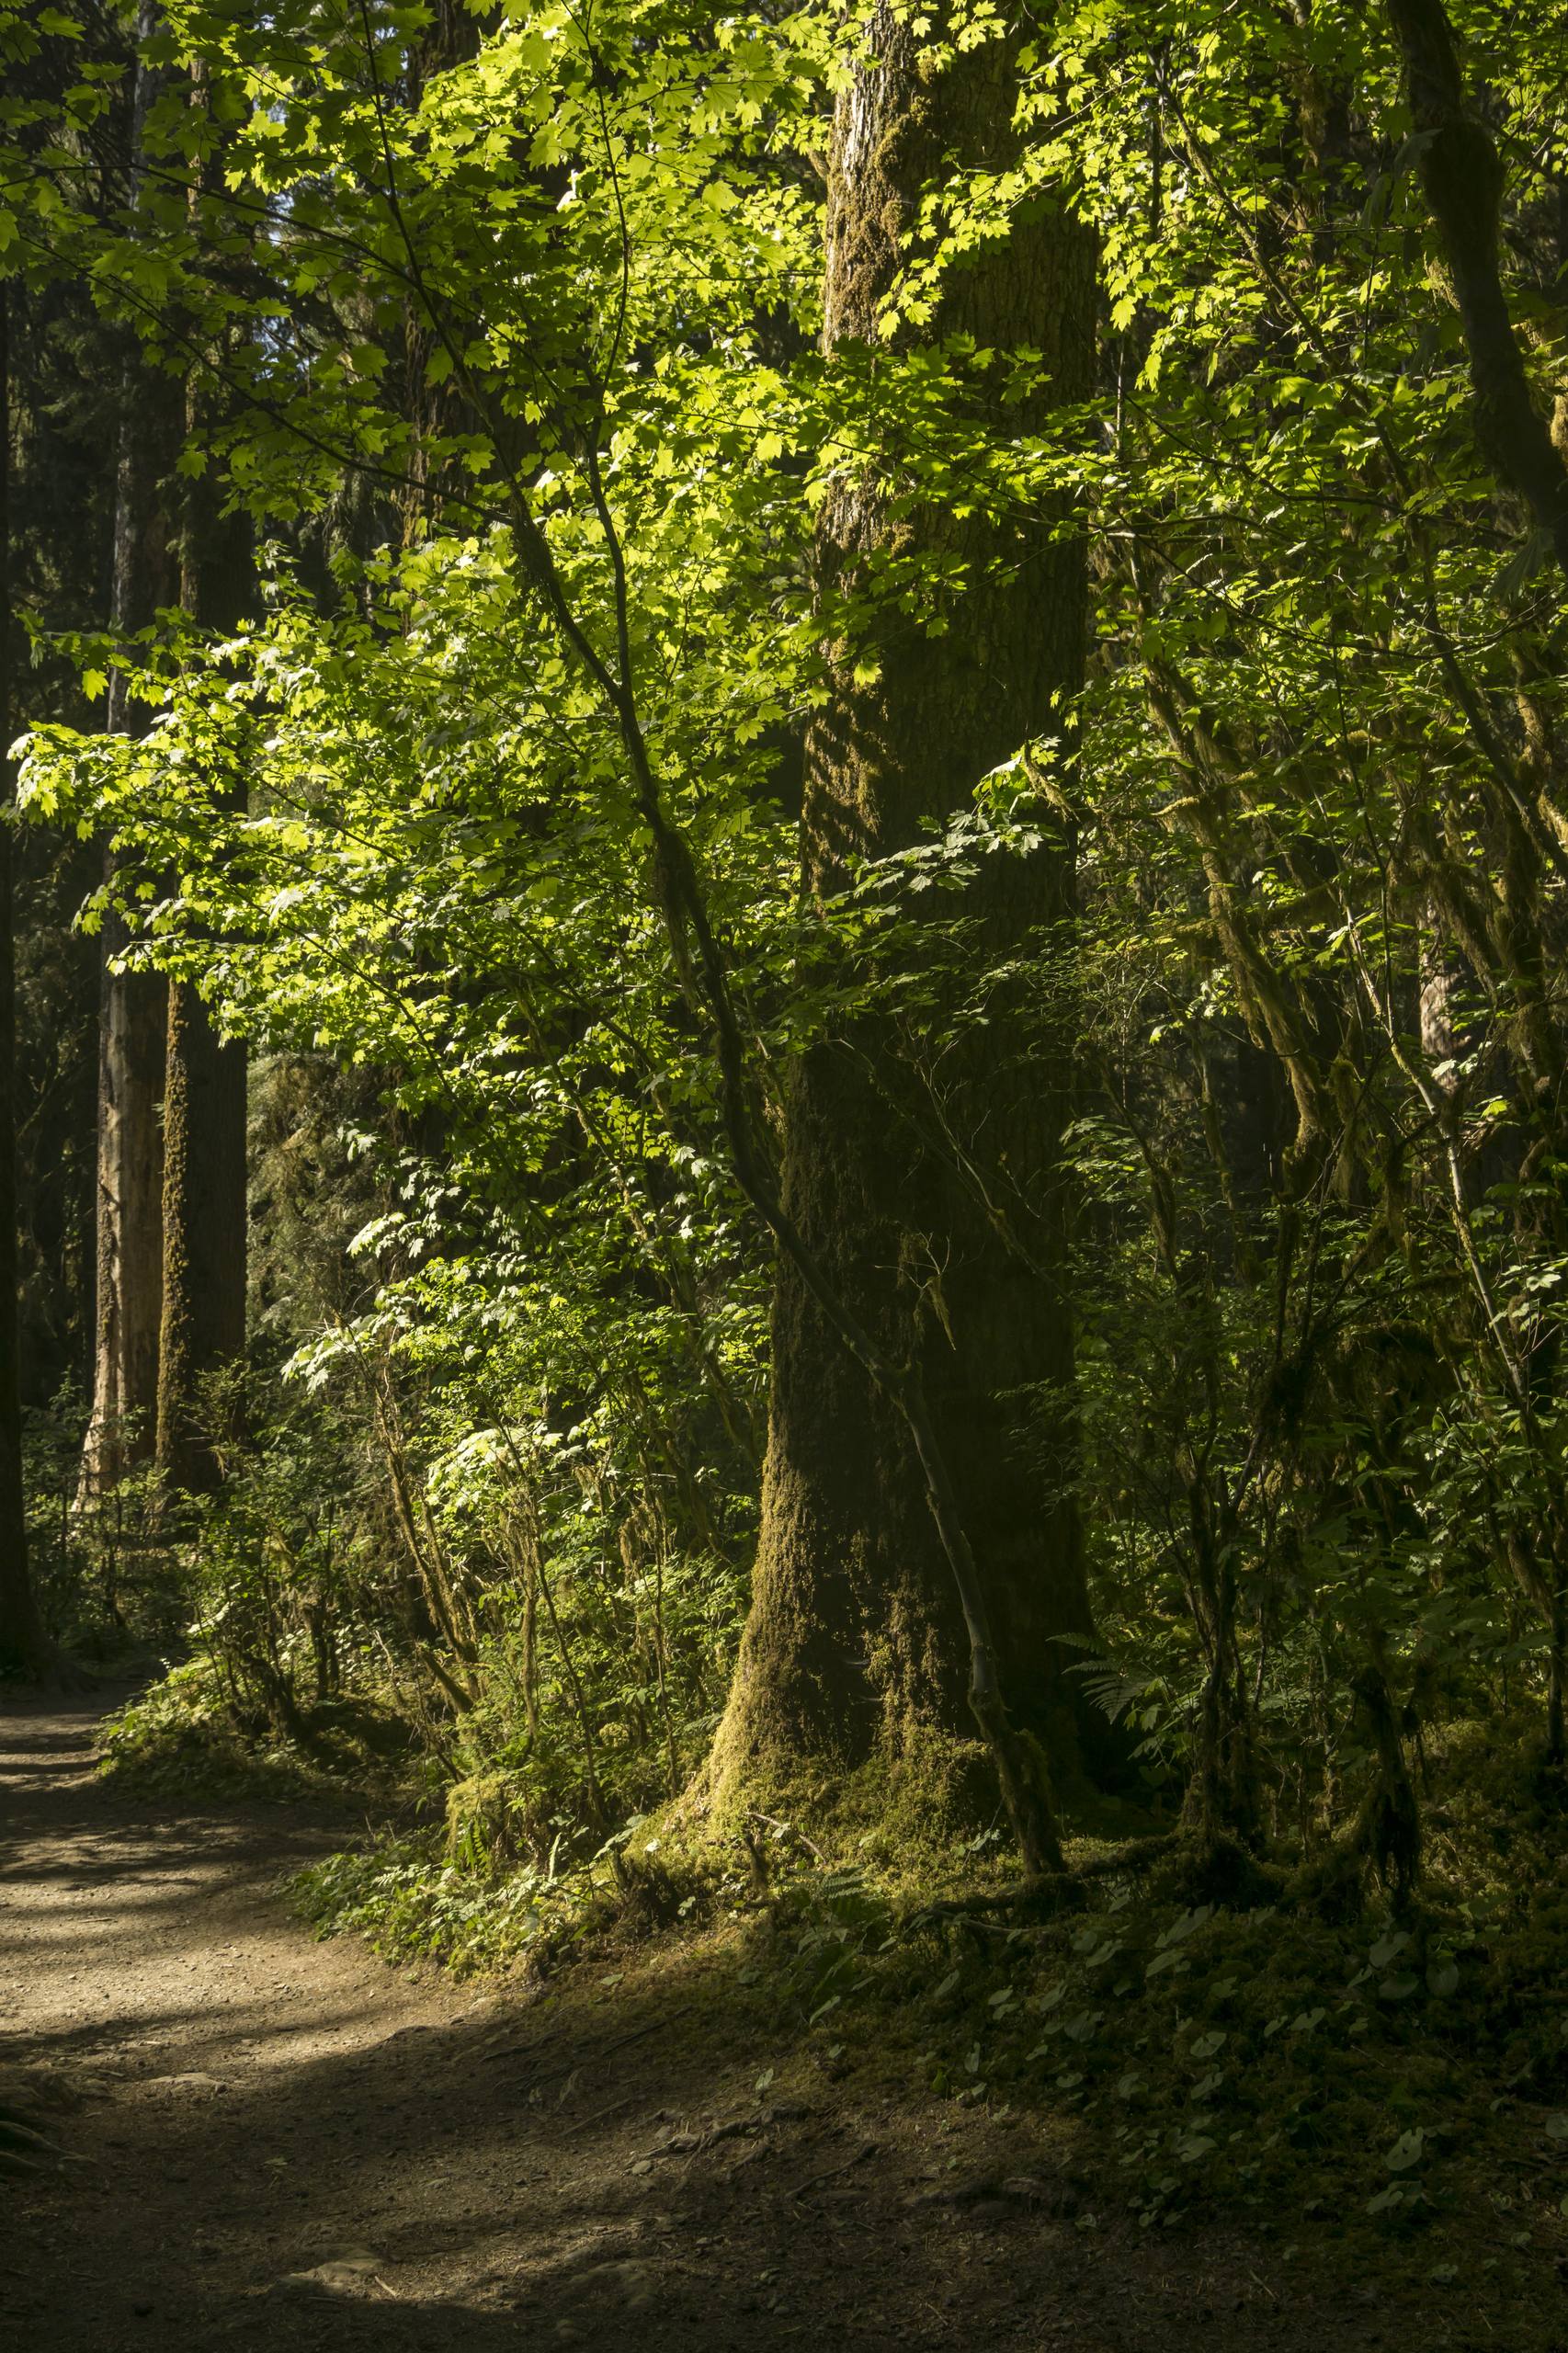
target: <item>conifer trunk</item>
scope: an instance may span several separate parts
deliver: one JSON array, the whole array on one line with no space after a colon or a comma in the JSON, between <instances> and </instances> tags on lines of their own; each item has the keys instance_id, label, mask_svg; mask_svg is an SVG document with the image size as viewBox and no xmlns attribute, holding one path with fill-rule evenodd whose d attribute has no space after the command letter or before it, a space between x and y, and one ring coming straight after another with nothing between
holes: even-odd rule
<instances>
[{"instance_id":1,"label":"conifer trunk","mask_svg":"<svg viewBox=\"0 0 1568 2353\"><path fill-rule=\"evenodd\" d=\"M164 1134L163 1306L157 1412L157 1461L167 1483L188 1493L210 1492L220 1481L210 1381L243 1363L245 1349L247 1251L246 1152L247 1056L242 1041L222 1040L199 991L187 981L172 981L169 988ZM254 577L250 529L244 516L223 513L217 483L209 469L191 479L185 501L181 545L181 603L198 624L222 631L234 629L250 597ZM211 395L199 369L187 382L187 435L199 438L211 422ZM205 108L208 94L204 70L192 74L192 108ZM244 786L235 781L231 797L240 800Z\"/></svg>"},{"instance_id":2,"label":"conifer trunk","mask_svg":"<svg viewBox=\"0 0 1568 2353\"><path fill-rule=\"evenodd\" d=\"M162 1097L166 1011L166 984L158 974L116 972L112 963L127 941L124 926L110 914L102 928L98 1063L97 1245L92 1400L77 1500L85 1506L154 1451L162 1291ZM177 585L165 484L177 446L178 406L165 378L139 367L132 358L122 369L110 587L110 628L126 635L150 625L158 608L174 603ZM143 54L157 20L151 0L141 0L128 136L133 202L140 188L142 131L157 79ZM110 732L134 729L142 722L123 673L116 671L109 679L106 724Z\"/></svg>"},{"instance_id":3,"label":"conifer trunk","mask_svg":"<svg viewBox=\"0 0 1568 2353\"><path fill-rule=\"evenodd\" d=\"M98 1076L97 1257L93 1396L82 1465L81 1501L101 1494L153 1452L162 1302L162 1136L160 1108L164 1074L166 987L160 974L113 970L128 935L111 914L102 928ZM127 634L149 624L158 608L173 601L176 585L162 483L174 453L163 388L127 368L116 489L110 627ZM141 718L118 671L109 679L107 724L111 732L133 729Z\"/></svg>"},{"instance_id":4,"label":"conifer trunk","mask_svg":"<svg viewBox=\"0 0 1568 2353\"><path fill-rule=\"evenodd\" d=\"M48 1650L37 1608L28 1563L20 1398L16 1160L16 985L11 812L15 794L14 768L7 751L13 733L12 667L14 650L10 563L11 535L10 289L0 279L0 1674L35 1675L46 1663Z\"/></svg>"},{"instance_id":5,"label":"conifer trunk","mask_svg":"<svg viewBox=\"0 0 1568 2353\"><path fill-rule=\"evenodd\" d=\"M785 1145L785 1206L835 1291L882 1347L918 1373L983 1583L1010 1717L1045 1743L1058 1774L1079 1762L1060 1636L1091 1631L1075 1511L1069 1495L1074 1342L1065 1284L1066 1208L1057 1165L1073 1041L1062 1028L1046 1055L1016 980L994 983L980 1023L963 1018L935 925L918 978L930 1000L911 1027L881 1017L805 1056L793 1081ZM769 1436L753 1604L712 1775L722 1806L756 1782L799 1779L801 1768L908 1760L930 1733L972 1744L967 1632L905 1424L837 1339L794 1268L783 1265L775 1295ZM945 500L893 515L886 482L867 467L842 476L822 511L817 555L824 595L856 585L888 549L963 567L960 584L928 597L938 635L901 611L877 626L875 645L835 648L834 696L808 741L803 853L807 887L821 894L841 887L853 861L906 849L969 805L978 781L1030 739L1062 734L1061 702L1082 678L1085 596L1082 550L1039 520L956 520ZM837 104L829 173L825 348L851 369L873 364L882 306L905 266L921 195L953 171L1001 166L1013 155L1014 54L1001 40L933 71L930 41L881 7L870 29L876 62L858 65ZM1043 210L955 268L925 340L962 333L988 350L1029 347L1044 355L1040 392L1006 411L983 373L961 397L983 421L1014 432L1091 389L1096 290L1093 244L1076 223ZM972 930L963 954L998 967L1073 913L1073 844L1063 825L1031 855L990 858L960 902Z\"/></svg>"},{"instance_id":6,"label":"conifer trunk","mask_svg":"<svg viewBox=\"0 0 1568 2353\"><path fill-rule=\"evenodd\" d=\"M82 1499L103 1493L153 1451L162 1292L162 1133L160 1121L166 993L161 975L114 972L110 961L124 944L123 926L108 917L102 933L98 1079L97 1264L93 1405L83 1455Z\"/></svg>"},{"instance_id":7,"label":"conifer trunk","mask_svg":"<svg viewBox=\"0 0 1568 2353\"><path fill-rule=\"evenodd\" d=\"M221 1041L196 989L179 981L168 990L163 1210L163 1313L158 1386L157 1461L167 1483L187 1493L210 1492L220 1481L210 1407L203 1388L208 1378L242 1362L245 1343L246 1205L246 1060L243 1044Z\"/></svg>"}]
</instances>

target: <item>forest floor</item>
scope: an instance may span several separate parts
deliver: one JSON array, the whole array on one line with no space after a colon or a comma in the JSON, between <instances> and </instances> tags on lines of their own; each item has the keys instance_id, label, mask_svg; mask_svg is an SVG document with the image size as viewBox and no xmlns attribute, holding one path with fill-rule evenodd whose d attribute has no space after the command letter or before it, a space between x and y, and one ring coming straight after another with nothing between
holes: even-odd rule
<instances>
[{"instance_id":1,"label":"forest floor","mask_svg":"<svg viewBox=\"0 0 1568 2353\"><path fill-rule=\"evenodd\" d=\"M0 2014L6 2066L42 2069L69 2106L48 2127L76 2159L62 2171L0 2182L0 2313L51 2353L119 2353L119 2348L529 2348L569 2344L722 2351L815 2341L829 2347L1074 2347L1074 2353L1164 2353L1201 2337L1211 2350L1493 2344L1453 2312L1425 2317L1327 2259L1312 2268L1214 2226L1164 2239L1110 2215L1085 2214L1068 2158L1040 2124L922 2097L866 2068L842 2078L788 2071L800 2097L767 2090L779 2028L756 1998L726 1988L720 1955L655 1953L613 1976L585 1963L541 1997L388 1968L354 1938L319 1943L282 1900L278 1881L353 1830L341 1814L275 1805L149 1810L95 1774L97 1704L0 1699Z\"/></svg>"}]
</instances>

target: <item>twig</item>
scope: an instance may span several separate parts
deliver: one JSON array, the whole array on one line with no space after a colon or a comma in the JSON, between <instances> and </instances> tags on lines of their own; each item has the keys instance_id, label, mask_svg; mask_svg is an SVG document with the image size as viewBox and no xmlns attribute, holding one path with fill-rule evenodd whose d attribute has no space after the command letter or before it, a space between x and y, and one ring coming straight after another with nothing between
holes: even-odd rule
<instances>
[{"instance_id":1,"label":"twig","mask_svg":"<svg viewBox=\"0 0 1568 2353\"><path fill-rule=\"evenodd\" d=\"M591 2062L597 2063L686 2015L688 2006L683 2006L641 2026L589 2055ZM484 2063L505 2057L530 2052L541 2047L540 2040L524 2043L511 2043L499 2046L484 2054ZM576 2054L555 2067L545 2071L533 2079L535 2085L545 2083L586 2063L582 2054Z\"/></svg>"},{"instance_id":2,"label":"twig","mask_svg":"<svg viewBox=\"0 0 1568 2353\"><path fill-rule=\"evenodd\" d=\"M631 2105L639 2095L632 2092L590 2116L576 2120L563 2127L562 2137L585 2131L616 2114Z\"/></svg>"},{"instance_id":3,"label":"twig","mask_svg":"<svg viewBox=\"0 0 1568 2353\"><path fill-rule=\"evenodd\" d=\"M792 1836L812 1854L826 1869L828 1860L818 1847L794 1825L782 1822L754 1809L751 1818L777 1831Z\"/></svg>"},{"instance_id":4,"label":"twig","mask_svg":"<svg viewBox=\"0 0 1568 2353\"><path fill-rule=\"evenodd\" d=\"M812 2177L791 2191L791 2197L797 2199L853 2169L876 2152L877 2144L873 2142L867 2142L847 2159L835 2166Z\"/></svg>"}]
</instances>

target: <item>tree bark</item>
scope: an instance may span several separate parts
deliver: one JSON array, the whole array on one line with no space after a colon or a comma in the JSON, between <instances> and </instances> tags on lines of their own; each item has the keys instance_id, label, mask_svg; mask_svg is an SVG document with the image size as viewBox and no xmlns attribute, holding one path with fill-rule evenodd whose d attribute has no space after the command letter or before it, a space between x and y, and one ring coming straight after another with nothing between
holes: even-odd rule
<instances>
[{"instance_id":1,"label":"tree bark","mask_svg":"<svg viewBox=\"0 0 1568 2353\"><path fill-rule=\"evenodd\" d=\"M156 974L115 972L109 961L124 944L123 926L105 919L100 1007L97 1142L98 1189L94 1393L83 1460L82 1500L103 1493L153 1451L162 1291L162 1138L158 1108L163 1083L166 986Z\"/></svg>"},{"instance_id":2,"label":"tree bark","mask_svg":"<svg viewBox=\"0 0 1568 2353\"><path fill-rule=\"evenodd\" d=\"M162 1139L160 1104L163 1084L167 990L161 975L111 969L128 937L123 925L109 914L101 932L95 1332L92 1402L77 1500L84 1506L154 1452L162 1302ZM150 625L159 608L173 603L178 586L165 487L177 445L178 406L165 378L140 368L132 357L123 369L116 484L109 620L114 632L126 636ZM128 136L132 203L140 189L142 128L157 79L144 54L157 18L152 0L141 0ZM131 730L142 722L122 671L110 675L106 722L110 733Z\"/></svg>"},{"instance_id":3,"label":"tree bark","mask_svg":"<svg viewBox=\"0 0 1568 2353\"><path fill-rule=\"evenodd\" d=\"M47 1662L49 1650L38 1611L28 1563L20 1393L16 1161L16 988L11 814L15 798L15 771L7 750L13 735L12 674L14 649L10 562L11 536L10 288L0 279L0 1675L36 1675Z\"/></svg>"},{"instance_id":4,"label":"tree bark","mask_svg":"<svg viewBox=\"0 0 1568 2353\"><path fill-rule=\"evenodd\" d=\"M157 1413L157 1461L167 1484L190 1494L211 1492L221 1482L210 1384L215 1377L243 1365L246 1335L247 1222L246 1165L247 1056L243 1042L221 1040L199 991L187 981L173 981L168 991L163 1204L163 1312ZM182 517L180 593L185 610L201 626L225 632L235 628L250 598L254 579L250 526L244 515L223 512L219 485L210 468L189 481ZM187 434L199 438L211 422L210 395L198 369L187 383ZM206 106L206 81L199 70L192 79L192 105ZM243 784L234 783L232 799L243 799Z\"/></svg>"},{"instance_id":5,"label":"tree bark","mask_svg":"<svg viewBox=\"0 0 1568 2353\"><path fill-rule=\"evenodd\" d=\"M246 1237L246 1060L243 1044L221 1041L199 995L188 983L169 986L163 1189L163 1313L157 1401L157 1461L168 1484L188 1493L211 1492L221 1479L207 1381L243 1361L245 1344Z\"/></svg>"},{"instance_id":6,"label":"tree bark","mask_svg":"<svg viewBox=\"0 0 1568 2353\"><path fill-rule=\"evenodd\" d=\"M911 1025L879 1017L802 1057L788 1101L783 1205L837 1297L923 1393L980 1575L1009 1717L1045 1744L1058 1773L1078 1761L1061 1635L1092 1633L1071 1483L1073 1339L1065 1281L1066 1205L1058 1164L1071 1040L1039 1057L1039 1022L1016 979L993 983L980 1021L959 1009L975 964L953 968L948 927L934 922L919 973L923 1010ZM970 1641L906 1419L840 1341L796 1266L785 1260L775 1296L769 1433L753 1604L712 1771L721 1804L756 1780L798 1779L802 1766L911 1761L929 1733L971 1742ZM958 520L941 500L895 513L888 469L843 475L823 507L817 550L824 597L855 591L891 550L953 569L919 621L901 610L872 625L875 642L834 648L833 696L808 741L803 847L807 887L821 896L841 888L856 862L908 848L969 805L978 781L1030 740L1064 732L1061 705L1082 679L1085 601L1082 548L1040 521ZM931 45L883 6L836 110L829 173L825 348L848 369L895 369L915 335L881 333L882 308L906 267L921 197L954 172L1007 164L1017 89L1011 45L1001 40L937 69ZM955 395L972 421L1015 434L1091 389L1096 290L1093 244L1066 216L1041 209L954 267L922 342L960 334L984 349L1043 352L1041 390L1006 412L983 370ZM962 895L932 894L970 926L964 949L997 969L1072 915L1073 844L1062 828L1033 854L992 856Z\"/></svg>"},{"instance_id":7,"label":"tree bark","mask_svg":"<svg viewBox=\"0 0 1568 2353\"><path fill-rule=\"evenodd\" d=\"M98 1076L97 1262L93 1399L83 1459L80 1500L85 1504L153 1454L162 1304L162 1135L159 1106L163 1086L167 988L160 974L113 970L128 937L119 918L108 915L102 929ZM170 415L161 384L126 369L116 496L110 620L116 633L130 633L149 624L159 607L173 602L176 581L162 485L173 454ZM131 729L140 722L122 672L109 681L107 723L111 733Z\"/></svg>"},{"instance_id":8,"label":"tree bark","mask_svg":"<svg viewBox=\"0 0 1568 2353\"><path fill-rule=\"evenodd\" d=\"M1505 483L1526 503L1536 527L1550 539L1560 565L1568 573L1568 462L1553 442L1549 423L1535 406L1502 279L1498 220L1505 172L1494 140L1466 101L1455 43L1442 0L1385 0L1387 15L1399 46L1415 130L1421 142L1416 169L1436 228L1467 346L1481 446Z\"/></svg>"}]
</instances>

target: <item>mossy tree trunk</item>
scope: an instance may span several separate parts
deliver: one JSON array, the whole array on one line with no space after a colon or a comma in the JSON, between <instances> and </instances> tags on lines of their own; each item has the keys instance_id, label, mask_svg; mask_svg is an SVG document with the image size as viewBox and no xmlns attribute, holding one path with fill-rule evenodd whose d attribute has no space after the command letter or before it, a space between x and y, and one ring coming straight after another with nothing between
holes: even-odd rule
<instances>
[{"instance_id":1,"label":"mossy tree trunk","mask_svg":"<svg viewBox=\"0 0 1568 2353\"><path fill-rule=\"evenodd\" d=\"M1068 826L1028 854L988 857L960 897L936 891L934 912L966 918L965 970L952 964L950 920L916 943L909 1017L878 1015L804 1056L791 1084L785 1144L785 1207L839 1297L890 1356L916 1369L983 1582L1010 1717L1043 1741L1059 1775L1079 1762L1062 1635L1091 1631L1071 1472L1074 1358L1065 1279L1066 1206L1057 1162L1073 1045L1062 1020L1042 1052L1040 1012L1008 978L989 985L979 1019L960 1009L965 985L1071 922L1074 851ZM775 1298L770 1423L753 1604L711 1777L722 1810L754 1789L881 1760L896 1768L934 1734L972 1743L966 1629L905 1421L836 1336L794 1267L783 1264ZM818 552L824 600L863 587L892 550L945 575L917 619L899 609L835 653L834 693L808 741L803 844L806 885L820 894L841 887L854 862L907 849L970 805L979 780L1032 740L1059 736L1084 664L1085 591L1082 549L1038 516L955 519L948 498L896 504L889 465L844 474L822 510ZM921 197L957 172L1000 167L1013 157L1014 51L1001 40L939 67L930 41L882 7L870 28L875 62L858 65L837 104L829 171L825 349L853 369L892 372L915 337L881 333L885 303L909 263ZM1061 211L1038 203L1029 218L954 267L921 343L968 335L983 349L1043 353L1039 392L1006 411L983 369L950 395L976 422L1015 434L1091 388L1096 261L1089 236Z\"/></svg>"},{"instance_id":2,"label":"mossy tree trunk","mask_svg":"<svg viewBox=\"0 0 1568 2353\"><path fill-rule=\"evenodd\" d=\"M1503 274L1502 207L1506 171L1499 147L1481 113L1468 102L1454 31L1443 0L1385 0L1385 13L1397 45L1415 131L1415 168L1432 216L1437 249L1461 325L1470 363L1478 438L1500 481L1523 500L1537 529L1551 544L1562 571L1568 572L1568 464L1534 398Z\"/></svg>"}]
</instances>

